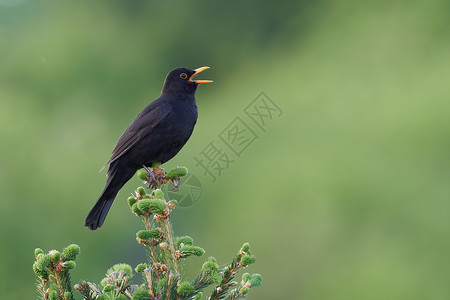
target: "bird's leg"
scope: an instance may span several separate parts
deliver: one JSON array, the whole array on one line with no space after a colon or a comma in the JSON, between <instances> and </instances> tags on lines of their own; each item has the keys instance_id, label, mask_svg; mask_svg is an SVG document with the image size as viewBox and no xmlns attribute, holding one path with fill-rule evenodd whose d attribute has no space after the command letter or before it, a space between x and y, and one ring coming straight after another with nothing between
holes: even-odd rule
<instances>
[{"instance_id":1,"label":"bird's leg","mask_svg":"<svg viewBox=\"0 0 450 300\"><path fill-rule=\"evenodd\" d=\"M156 177L153 171L148 168L144 165L143 164L143 168L147 171L147 182L149 183L148 187L150 188L153 188L155 185Z\"/></svg>"},{"instance_id":2,"label":"bird's leg","mask_svg":"<svg viewBox=\"0 0 450 300\"><path fill-rule=\"evenodd\" d=\"M166 175L164 171L159 165L153 167L153 173L155 176L155 187L158 188L163 184L167 183L168 181L168 180L165 175Z\"/></svg>"},{"instance_id":3,"label":"bird's leg","mask_svg":"<svg viewBox=\"0 0 450 300\"><path fill-rule=\"evenodd\" d=\"M173 188L170 190L174 191L177 191L179 188L181 184L181 178L174 178L176 179L172 179L173 184Z\"/></svg>"},{"instance_id":4,"label":"bird's leg","mask_svg":"<svg viewBox=\"0 0 450 300\"><path fill-rule=\"evenodd\" d=\"M148 172L146 173L151 173L152 171L150 169L149 170L147 166L143 165L142 164L143 168Z\"/></svg>"},{"instance_id":5,"label":"bird's leg","mask_svg":"<svg viewBox=\"0 0 450 300\"><path fill-rule=\"evenodd\" d=\"M153 166L153 169L151 170L144 165L143 164L143 168L147 171L147 181L149 184L149 188L153 189L160 188L161 185L167 183L168 181L169 180L165 177L165 173L163 169L158 165Z\"/></svg>"}]
</instances>

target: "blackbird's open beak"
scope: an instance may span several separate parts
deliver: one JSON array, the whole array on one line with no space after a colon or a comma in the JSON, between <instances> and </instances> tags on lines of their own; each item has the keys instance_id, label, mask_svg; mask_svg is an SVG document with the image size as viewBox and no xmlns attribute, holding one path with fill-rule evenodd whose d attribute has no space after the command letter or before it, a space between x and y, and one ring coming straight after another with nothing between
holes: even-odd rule
<instances>
[{"instance_id":1,"label":"blackbird's open beak","mask_svg":"<svg viewBox=\"0 0 450 300\"><path fill-rule=\"evenodd\" d=\"M208 80L193 80L193 77L201 72L205 70L210 69L210 67L206 66L202 67L201 67L194 70L195 72L189 79L189 81L197 84L206 83L210 83L214 81Z\"/></svg>"}]
</instances>

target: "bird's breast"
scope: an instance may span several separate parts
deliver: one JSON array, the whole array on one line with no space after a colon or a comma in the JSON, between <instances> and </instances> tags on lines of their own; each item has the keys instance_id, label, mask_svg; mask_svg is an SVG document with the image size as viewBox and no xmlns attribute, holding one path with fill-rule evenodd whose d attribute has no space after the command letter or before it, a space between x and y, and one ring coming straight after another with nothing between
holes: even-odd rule
<instances>
[{"instance_id":1,"label":"bird's breast","mask_svg":"<svg viewBox=\"0 0 450 300\"><path fill-rule=\"evenodd\" d=\"M174 107L164 120L154 128L148 136L141 138L138 144L134 147L133 151L138 158L139 163L150 166L152 162L157 161L163 163L169 160L175 156L187 142L191 135L197 120L197 111L196 107L181 105L177 107Z\"/></svg>"}]
</instances>

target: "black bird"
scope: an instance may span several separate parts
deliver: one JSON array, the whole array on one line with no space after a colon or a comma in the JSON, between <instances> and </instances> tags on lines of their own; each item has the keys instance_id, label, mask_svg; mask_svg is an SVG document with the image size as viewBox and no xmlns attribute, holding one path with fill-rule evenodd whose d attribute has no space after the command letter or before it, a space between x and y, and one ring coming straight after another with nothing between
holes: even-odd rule
<instances>
[{"instance_id":1,"label":"black bird","mask_svg":"<svg viewBox=\"0 0 450 300\"><path fill-rule=\"evenodd\" d=\"M198 113L195 98L195 93L199 84L213 82L209 80L193 80L195 75L210 67L202 67L194 70L183 68L177 68L169 72L165 80L161 95L144 108L120 137L112 153L111 157L100 171L109 165L107 174L108 178L104 189L98 200L85 219L85 226L92 230L101 227L117 194L122 187L135 173L139 169L143 167L151 167L154 162L165 163L176 155L185 144L191 135L197 120Z\"/></svg>"}]
</instances>

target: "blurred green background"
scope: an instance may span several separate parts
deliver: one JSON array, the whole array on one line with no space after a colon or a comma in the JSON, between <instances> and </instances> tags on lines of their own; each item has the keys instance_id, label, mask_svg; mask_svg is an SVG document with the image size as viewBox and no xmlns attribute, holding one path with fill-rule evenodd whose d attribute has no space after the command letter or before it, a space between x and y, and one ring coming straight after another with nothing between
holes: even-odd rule
<instances>
[{"instance_id":1,"label":"blurred green background","mask_svg":"<svg viewBox=\"0 0 450 300\"><path fill-rule=\"evenodd\" d=\"M195 206L175 211L173 219L177 235L189 234L222 264L227 263L243 243L249 241L258 260L248 271L262 273L264 285L251 291L249 299L444 299L450 298L450 159L450 6L448 1L264 1L57 1L0 0L0 242L0 288L3 299L32 299L36 297L32 268L34 248L60 249L72 242L80 245L82 251L72 278L75 283L81 278L99 282L107 268L117 262L136 264L145 260L145 250L135 242L135 233L142 225L128 210L125 198L140 182L136 177L122 189L102 229L92 232L83 227L83 219L102 191L106 177L97 171L106 162L118 137L144 106L159 95L165 75L174 67L212 66L198 78L216 81L198 88L199 119L193 135L180 154L165 166L184 165L202 181L203 195ZM238 157L224 147L235 162L213 183L193 160L212 140L221 146L218 136L236 116L246 121L243 110L262 90L283 110L283 114L267 123L266 132L252 126L259 137ZM197 271L205 259L193 258L186 265L189 275Z\"/></svg>"}]
</instances>

